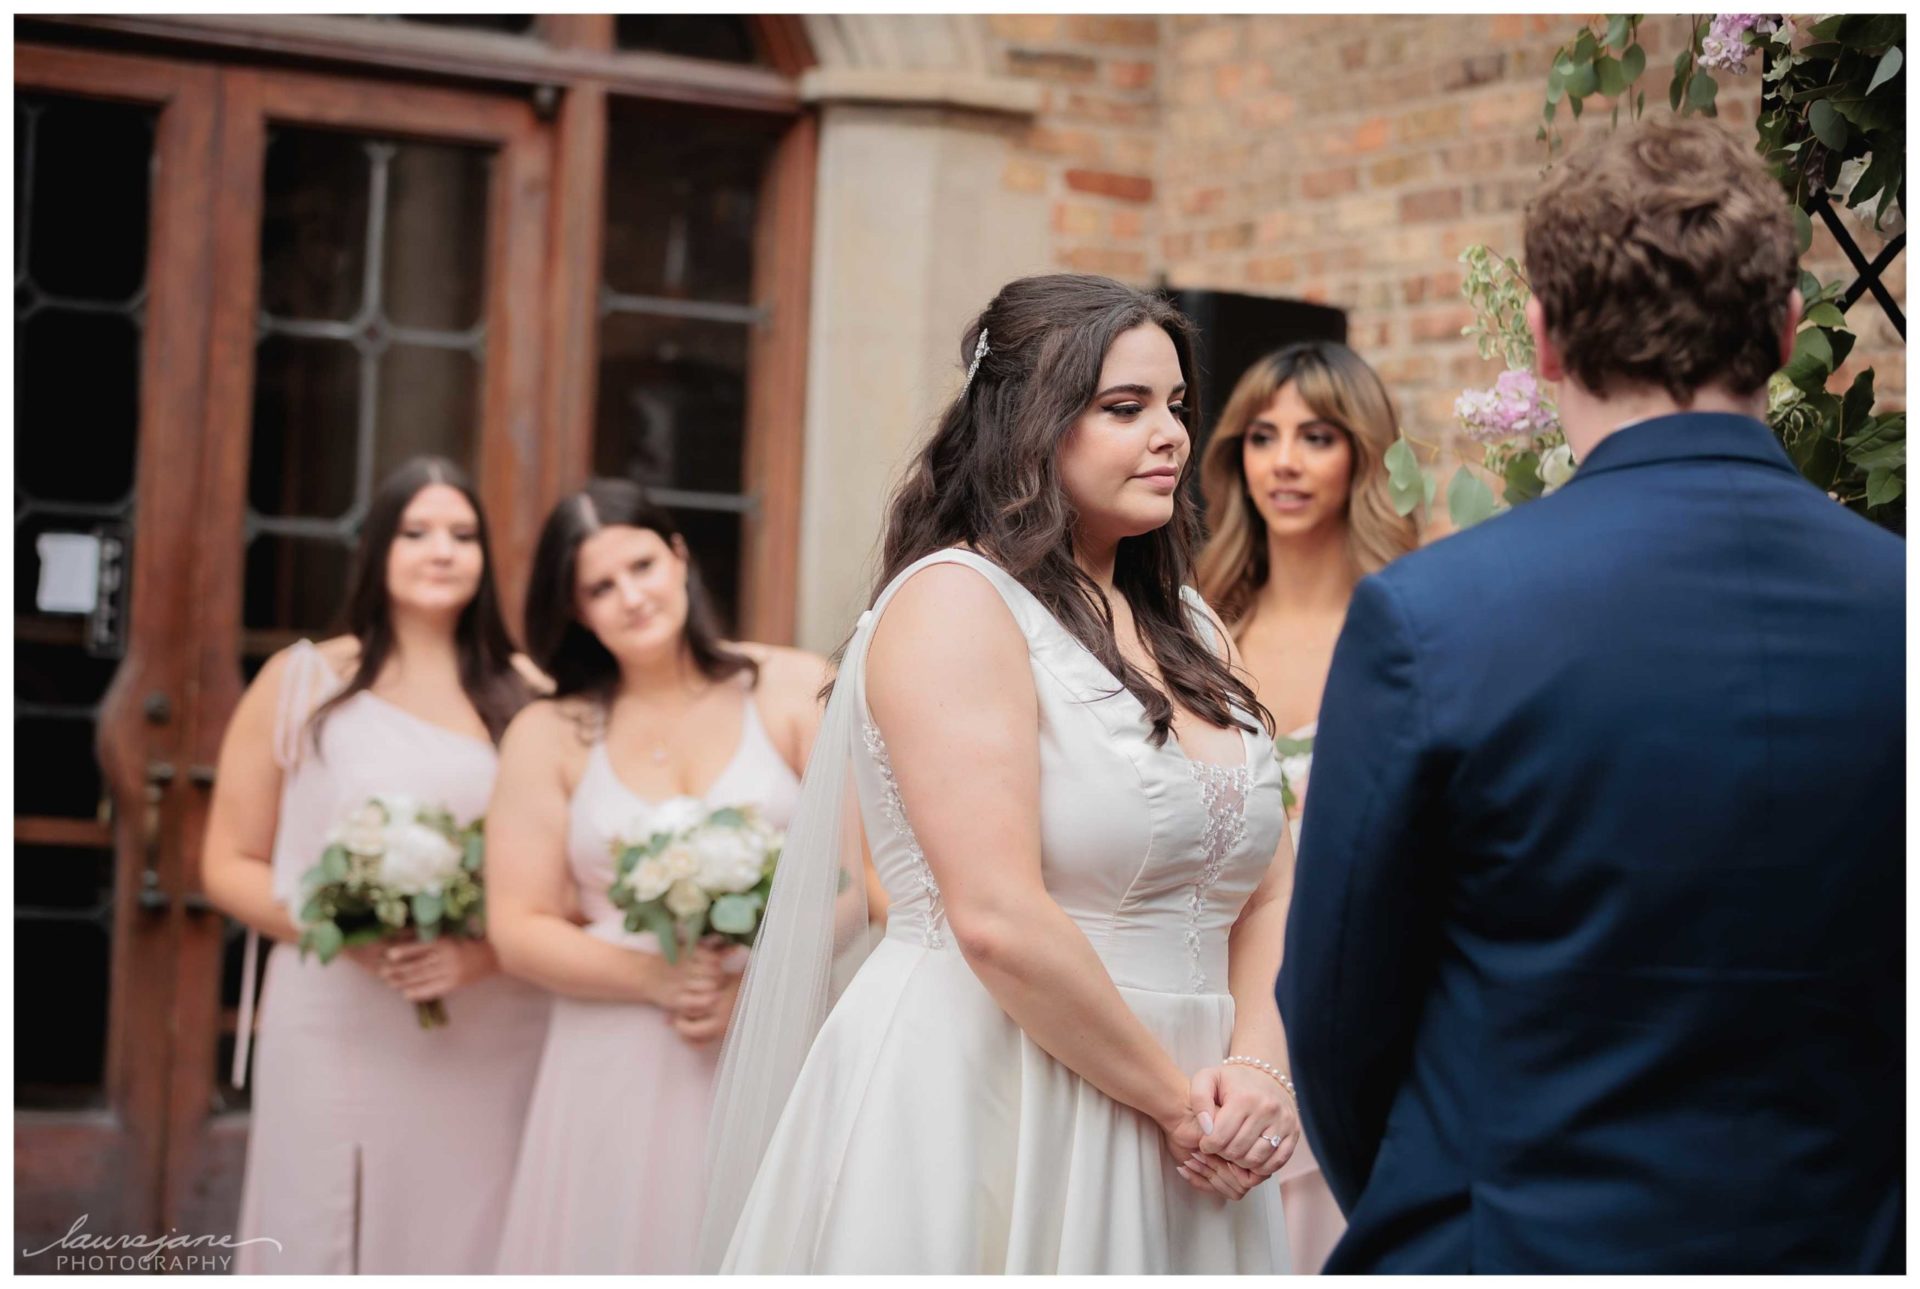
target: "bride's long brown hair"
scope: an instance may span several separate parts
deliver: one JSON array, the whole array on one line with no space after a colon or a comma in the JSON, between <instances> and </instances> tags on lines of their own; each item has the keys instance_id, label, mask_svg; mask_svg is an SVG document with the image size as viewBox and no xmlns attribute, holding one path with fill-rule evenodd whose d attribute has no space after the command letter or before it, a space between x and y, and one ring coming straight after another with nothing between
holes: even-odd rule
<instances>
[{"instance_id":1,"label":"bride's long brown hair","mask_svg":"<svg viewBox=\"0 0 1920 1289\"><path fill-rule=\"evenodd\" d=\"M1043 275L1008 283L966 330L959 350L963 366L970 363L983 330L989 343L976 372L944 412L887 507L882 563L869 605L901 570L927 554L956 545L971 545L996 561L1026 587L1144 707L1156 747L1172 733L1173 702L1119 652L1111 610L1099 587L1074 559L1075 511L1059 479L1058 452L1065 435L1093 400L1108 349L1119 335L1141 325L1157 325L1169 335L1188 383L1189 415L1197 416L1191 322L1161 298L1097 275ZM1139 635L1178 704L1216 726L1245 726L1233 707L1254 715L1272 733L1272 716L1200 635L1182 599L1200 534L1199 517L1188 487L1175 489L1173 519L1161 528L1119 542L1113 580L1131 608Z\"/></svg>"}]
</instances>

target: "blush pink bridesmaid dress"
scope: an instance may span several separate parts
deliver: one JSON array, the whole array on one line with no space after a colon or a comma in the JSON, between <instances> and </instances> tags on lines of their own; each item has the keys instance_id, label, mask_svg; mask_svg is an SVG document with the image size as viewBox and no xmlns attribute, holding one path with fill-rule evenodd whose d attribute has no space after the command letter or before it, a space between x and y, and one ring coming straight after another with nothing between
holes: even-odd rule
<instances>
[{"instance_id":1,"label":"blush pink bridesmaid dress","mask_svg":"<svg viewBox=\"0 0 1920 1289\"><path fill-rule=\"evenodd\" d=\"M1276 1176L1297 1273L1318 1274L1347 1226L1308 1143L1303 1135L1289 1161ZM1292 753L1281 758L1281 772L1293 798L1287 814L1296 852L1312 765L1312 745L1317 732L1317 721L1290 735L1286 742Z\"/></svg>"},{"instance_id":2,"label":"blush pink bridesmaid dress","mask_svg":"<svg viewBox=\"0 0 1920 1289\"><path fill-rule=\"evenodd\" d=\"M695 1048L673 1030L667 1013L649 1004L577 999L557 996L501 1242L498 1270L518 1274L681 1274L693 1272L704 1194L707 1129L720 1043ZM658 942L650 933L629 933L607 895L615 873L613 838L645 831L648 816L667 803L638 796L621 781L601 741L595 741L569 807L568 860L589 934L641 953L658 953ZM789 825L800 782L771 742L751 694L747 694L736 753L699 802L710 809L751 803L775 828Z\"/></svg>"},{"instance_id":3,"label":"blush pink bridesmaid dress","mask_svg":"<svg viewBox=\"0 0 1920 1289\"><path fill-rule=\"evenodd\" d=\"M492 1270L519 1141L547 1023L549 998L522 982L497 974L446 997L449 1026L422 1031L413 1004L344 956L325 966L285 943L271 949L260 1002L251 1123L238 1238L276 1241L245 1245L236 1256L236 1272L273 1274L416 1273L471 1274ZM377 792L396 792L443 804L463 823L485 813L498 762L492 745L435 725L365 690L334 710L324 725L318 754L306 733L307 717L342 683L314 645L303 640L292 647L282 685L274 752L285 773L273 858L275 893L297 912L300 876L315 862L335 821ZM243 1078L253 999L243 998L238 1080Z\"/></svg>"}]
</instances>

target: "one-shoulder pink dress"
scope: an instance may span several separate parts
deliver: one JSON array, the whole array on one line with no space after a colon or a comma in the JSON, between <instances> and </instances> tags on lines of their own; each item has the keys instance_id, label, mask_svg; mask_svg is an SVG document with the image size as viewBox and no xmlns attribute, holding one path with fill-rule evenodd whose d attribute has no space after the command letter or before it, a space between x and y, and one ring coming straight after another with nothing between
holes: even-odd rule
<instances>
[{"instance_id":1,"label":"one-shoulder pink dress","mask_svg":"<svg viewBox=\"0 0 1920 1289\"><path fill-rule=\"evenodd\" d=\"M586 1000L557 996L511 1197L498 1268L502 1273L537 1274L693 1273L705 1187L706 1134L720 1044L694 1047L673 1031L667 1012L648 1004ZM641 954L659 952L651 933L629 933L607 893L615 875L614 838L644 833L649 815L666 803L637 796L619 778L601 741L594 744L569 806L568 859L588 933ZM774 827L787 828L799 793L799 780L773 745L749 692L738 746L730 763L698 801L710 809L751 803Z\"/></svg>"},{"instance_id":2,"label":"one-shoulder pink dress","mask_svg":"<svg viewBox=\"0 0 1920 1289\"><path fill-rule=\"evenodd\" d=\"M447 996L448 1026L422 1031L413 1004L344 956L324 966L292 945L276 944L267 959L253 1072L253 1105L239 1228L241 1240L266 1237L239 1250L234 1269L252 1273L475 1273L491 1271L522 1128L547 1024L549 997L500 973ZM367 691L359 693L329 714L317 750L306 734L308 716L341 682L310 641L293 645L282 686L274 753L285 772L273 856L275 892L297 913L300 877L319 857L327 833L341 817L378 792L401 793L446 806L463 823L485 813L498 764L494 747L424 720Z\"/></svg>"}]
</instances>

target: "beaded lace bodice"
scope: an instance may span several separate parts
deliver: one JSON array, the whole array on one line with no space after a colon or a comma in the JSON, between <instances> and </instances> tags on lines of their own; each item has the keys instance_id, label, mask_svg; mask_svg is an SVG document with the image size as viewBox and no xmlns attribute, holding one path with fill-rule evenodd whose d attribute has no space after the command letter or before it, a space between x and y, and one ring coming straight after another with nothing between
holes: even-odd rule
<instances>
[{"instance_id":1,"label":"beaded lace bodice","mask_svg":"<svg viewBox=\"0 0 1920 1289\"><path fill-rule=\"evenodd\" d=\"M1202 866L1188 902L1188 923L1185 934L1191 965L1190 985L1193 992L1204 991L1208 982L1202 963L1200 930L1209 892L1220 877L1224 864L1247 832L1246 806L1252 780L1250 770L1244 766L1225 767L1192 760L1188 766L1200 788L1207 818L1202 847Z\"/></svg>"},{"instance_id":2,"label":"beaded lace bodice","mask_svg":"<svg viewBox=\"0 0 1920 1289\"><path fill-rule=\"evenodd\" d=\"M925 943L932 948L944 947L944 909L939 887L918 840L906 818L904 805L883 737L870 719L863 722L863 740L881 779L880 809L895 832L908 862L909 873L924 896L922 915Z\"/></svg>"},{"instance_id":3,"label":"beaded lace bodice","mask_svg":"<svg viewBox=\"0 0 1920 1289\"><path fill-rule=\"evenodd\" d=\"M892 591L928 562L959 562L974 568L996 586L1028 639L1039 713L1041 873L1050 896L1081 927L1118 985L1169 993L1225 993L1228 932L1274 855L1284 821L1278 765L1265 733L1243 733L1244 763L1230 766L1190 760L1172 737L1157 745L1139 702L1010 575L970 552L946 550L904 571L875 605L882 614ZM890 899L887 935L932 949L951 947L939 882L915 833L880 728L863 712L863 753L855 757L855 780L873 860ZM860 651L871 636L871 617L855 637Z\"/></svg>"}]
</instances>

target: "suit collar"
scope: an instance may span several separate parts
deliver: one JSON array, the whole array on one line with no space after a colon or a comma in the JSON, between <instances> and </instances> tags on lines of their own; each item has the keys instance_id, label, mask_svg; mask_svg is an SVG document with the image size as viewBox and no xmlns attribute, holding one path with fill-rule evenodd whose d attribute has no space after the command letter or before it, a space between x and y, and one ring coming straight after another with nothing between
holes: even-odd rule
<instances>
[{"instance_id":1,"label":"suit collar","mask_svg":"<svg viewBox=\"0 0 1920 1289\"><path fill-rule=\"evenodd\" d=\"M1651 418L1619 429L1601 441L1581 464L1567 487L1593 475L1645 465L1685 460L1726 459L1747 461L1798 473L1771 430L1762 422L1743 415L1714 412L1685 412Z\"/></svg>"}]
</instances>

